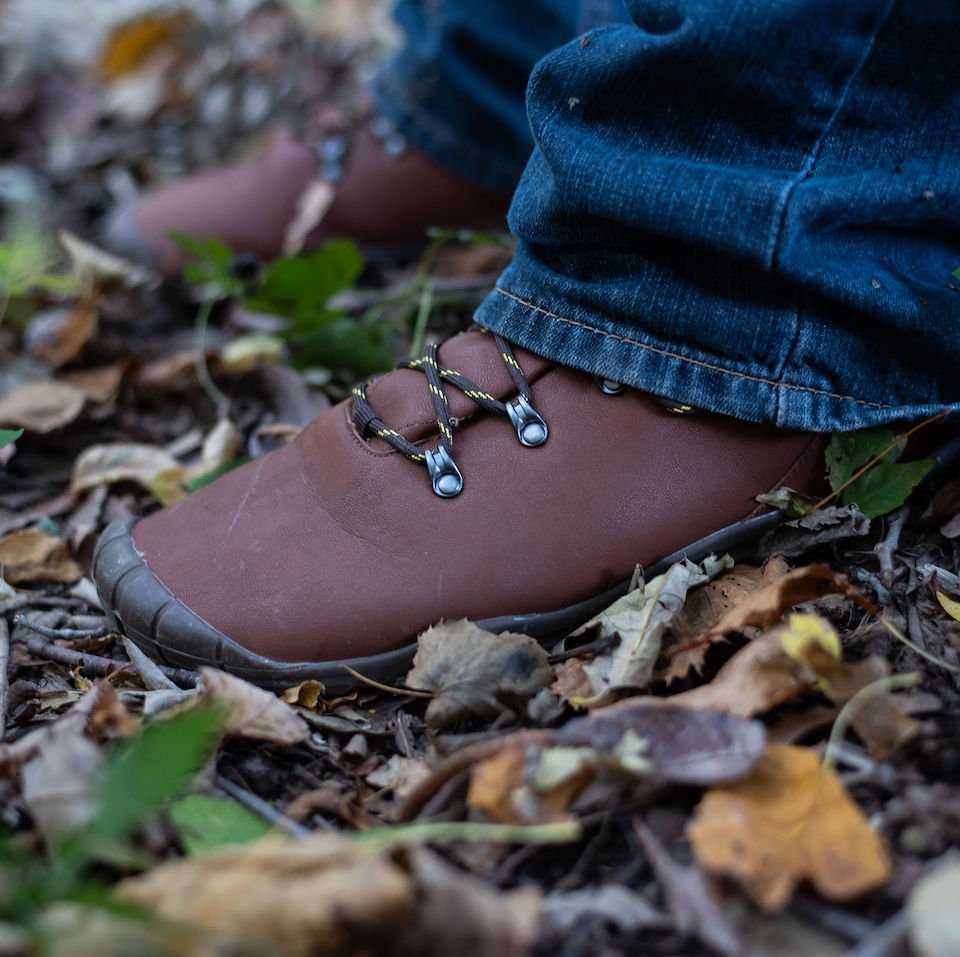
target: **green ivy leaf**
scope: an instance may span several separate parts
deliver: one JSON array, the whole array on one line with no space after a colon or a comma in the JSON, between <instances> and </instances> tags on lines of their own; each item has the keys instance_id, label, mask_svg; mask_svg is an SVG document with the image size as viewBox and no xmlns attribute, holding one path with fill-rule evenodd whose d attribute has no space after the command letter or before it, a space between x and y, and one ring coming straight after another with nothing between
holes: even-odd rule
<instances>
[{"instance_id":1,"label":"green ivy leaf","mask_svg":"<svg viewBox=\"0 0 960 957\"><path fill-rule=\"evenodd\" d=\"M898 439L890 429L885 427L841 433L834 433L825 453L828 478L831 488L835 491L847 482L854 473L868 461L893 446L883 458L882 462L893 462L898 459L906 445L906 440L902 438Z\"/></svg>"},{"instance_id":2,"label":"green ivy leaf","mask_svg":"<svg viewBox=\"0 0 960 957\"><path fill-rule=\"evenodd\" d=\"M864 514L871 518L883 516L904 504L913 489L936 464L936 459L927 459L909 463L879 463L845 489L841 500L843 504L856 503Z\"/></svg>"},{"instance_id":3,"label":"green ivy leaf","mask_svg":"<svg viewBox=\"0 0 960 957\"><path fill-rule=\"evenodd\" d=\"M271 829L268 823L234 800L227 798L187 795L174 803L169 810L170 817L178 829L185 849L192 854L198 854L223 846L249 843L264 837Z\"/></svg>"}]
</instances>

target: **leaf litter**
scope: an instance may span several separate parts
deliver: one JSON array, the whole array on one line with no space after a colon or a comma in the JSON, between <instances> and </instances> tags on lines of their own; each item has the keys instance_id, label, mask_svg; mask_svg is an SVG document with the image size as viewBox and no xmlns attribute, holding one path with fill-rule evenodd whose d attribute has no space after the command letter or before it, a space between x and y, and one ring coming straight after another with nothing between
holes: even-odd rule
<instances>
[{"instance_id":1,"label":"leaf litter","mask_svg":"<svg viewBox=\"0 0 960 957\"><path fill-rule=\"evenodd\" d=\"M770 927L784 953L801 953L815 931L836 950L898 925L922 957L956 952L957 931L947 902L956 885L957 789L960 785L960 694L951 668L960 663L960 491L949 477L922 488L929 461L908 462L902 439L885 430L834 437L824 464L838 501L807 515L808 503L783 493L793 518L768 535L748 562L681 563L635 589L552 649L521 635L490 636L469 622L444 622L422 636L414 667L395 694L366 687L332 701L317 681L275 695L209 668L199 675L150 663L112 634L87 575L95 535L114 517L140 514L287 440L312 416L409 345L423 301L434 302L428 327L439 338L463 327L503 260L504 248L441 238L430 270L388 261L366 268L347 244L259 270L245 292L241 264L210 244L197 244L191 291L95 244L97 202L245 149L266 114L297 120L327 96L348 109L370 47L354 3L324 2L336 35L314 35L284 4L226 11L214 25L202 9L179 17L144 0L140 16L106 24L85 59L38 46L26 0L15 0L3 43L34 63L32 74L4 76L5 165L27 198L0 221L0 350L0 650L7 654L0 778L7 835L0 839L0 919L24 954L45 940L53 953L509 954L739 955ZM159 925L117 911L117 901L137 902L174 923ZM191 324L212 287L206 340L198 346ZM228 403L214 404L201 385L204 368Z\"/></svg>"}]
</instances>

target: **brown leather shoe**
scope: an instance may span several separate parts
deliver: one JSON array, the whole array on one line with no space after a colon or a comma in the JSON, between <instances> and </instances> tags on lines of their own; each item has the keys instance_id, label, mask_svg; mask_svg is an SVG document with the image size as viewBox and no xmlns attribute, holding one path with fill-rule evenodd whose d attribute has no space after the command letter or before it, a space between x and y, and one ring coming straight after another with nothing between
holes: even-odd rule
<instances>
[{"instance_id":1,"label":"brown leather shoe","mask_svg":"<svg viewBox=\"0 0 960 957\"><path fill-rule=\"evenodd\" d=\"M262 684L285 686L315 676L334 692L352 684L341 661L372 677L396 677L411 662L416 634L441 619L472 618L490 630L524 631L545 640L582 622L623 590L637 562L649 567L681 551L693 558L736 548L739 540L778 520L777 513L760 514L754 495L786 484L803 489L820 470L820 439L709 414L675 415L659 400L629 388L610 395L590 376L511 347L492 334L472 330L449 341L439 351L381 378L314 420L292 444L226 475L182 501L135 524L125 519L105 531L94 558L94 577L105 605L134 642L161 660L186 667L210 663ZM754 515L746 524L706 537Z\"/></svg>"},{"instance_id":2,"label":"brown leather shoe","mask_svg":"<svg viewBox=\"0 0 960 957\"><path fill-rule=\"evenodd\" d=\"M294 219L302 194L318 173L314 151L282 131L273 136L261 153L243 162L198 174L147 193L135 205L119 208L107 223L105 242L113 249L166 270L180 269L186 259L184 252L168 236L178 230L199 239L218 238L238 253L251 253L267 260L281 254L287 229ZM379 138L364 127L354 132L333 202L317 228L308 236L308 249L331 237L347 237L371 247L406 247L422 241L427 227L502 228L509 198L464 181L414 149L391 156Z\"/></svg>"}]
</instances>

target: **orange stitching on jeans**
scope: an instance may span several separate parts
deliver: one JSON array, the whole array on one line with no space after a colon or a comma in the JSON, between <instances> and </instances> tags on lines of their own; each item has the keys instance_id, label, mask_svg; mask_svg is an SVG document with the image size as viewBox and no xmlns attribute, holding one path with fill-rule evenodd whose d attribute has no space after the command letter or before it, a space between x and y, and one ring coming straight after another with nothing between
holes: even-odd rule
<instances>
[{"instance_id":1,"label":"orange stitching on jeans","mask_svg":"<svg viewBox=\"0 0 960 957\"><path fill-rule=\"evenodd\" d=\"M890 405L873 402L824 390L777 381L727 369L714 364L690 358L632 339L596 328L576 320L561 316L525 300L500 287L495 287L497 292L525 307L559 321L668 358L677 360L730 376L762 384L825 396L875 408L894 408Z\"/></svg>"}]
</instances>

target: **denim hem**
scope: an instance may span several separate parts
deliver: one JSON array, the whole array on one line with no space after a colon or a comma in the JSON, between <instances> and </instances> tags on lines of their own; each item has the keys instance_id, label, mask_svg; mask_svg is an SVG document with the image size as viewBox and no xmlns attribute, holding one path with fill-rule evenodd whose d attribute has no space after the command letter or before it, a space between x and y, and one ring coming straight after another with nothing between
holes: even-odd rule
<instances>
[{"instance_id":1,"label":"denim hem","mask_svg":"<svg viewBox=\"0 0 960 957\"><path fill-rule=\"evenodd\" d=\"M902 420L918 419L947 411L960 413L960 404L886 404L726 368L718 362L683 355L678 349L667 349L641 340L642 328L632 324L629 335L606 330L588 320L568 318L540 303L534 303L499 285L477 312L476 321L510 341L552 361L714 413L790 429L821 433L860 429Z\"/></svg>"},{"instance_id":2,"label":"denim hem","mask_svg":"<svg viewBox=\"0 0 960 957\"><path fill-rule=\"evenodd\" d=\"M478 146L478 139L474 130L470 136L458 136L454 125L443 123L439 118L441 111L432 108L430 104L411 97L403 81L390 77L389 68L376 76L370 85L370 91L377 109L412 146L430 157L447 170L478 186L507 195L513 194L522 169L511 163L499 162L490 144Z\"/></svg>"}]
</instances>

